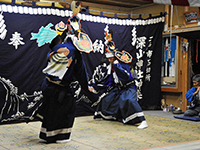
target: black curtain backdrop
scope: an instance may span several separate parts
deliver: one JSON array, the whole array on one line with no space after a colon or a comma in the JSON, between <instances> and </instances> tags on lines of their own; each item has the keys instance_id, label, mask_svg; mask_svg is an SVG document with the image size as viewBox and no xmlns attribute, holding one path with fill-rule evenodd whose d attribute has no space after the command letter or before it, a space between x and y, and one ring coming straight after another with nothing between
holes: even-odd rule
<instances>
[{"instance_id":1,"label":"black curtain backdrop","mask_svg":"<svg viewBox=\"0 0 200 150\"><path fill-rule=\"evenodd\" d=\"M16 120L25 120L33 115L42 102L42 94L40 87L44 77L42 70L47 65L47 54L49 51L49 44L56 35L55 26L62 21L66 24L69 17L73 13L69 10L51 7L26 6L11 4L0 3L0 87L0 122L6 122ZM161 90L160 82L161 74L161 61L162 39L162 34L164 23L164 14L153 18L133 20L129 18L127 19L109 18L102 15L98 16L93 16L86 11L78 14L81 20L82 27L90 37L93 43L93 52L88 54L84 53L82 54L87 72L88 79L90 79L94 70L99 64L105 52L104 45L105 40L104 35L105 29L113 29L113 39L119 51L126 50L134 57L132 64L131 64L138 75L138 79L136 83L138 90L138 99L143 109L156 109L160 106ZM76 99L77 107L76 116L93 114L95 108L90 106L99 98L90 93L85 93L79 89L81 89L80 85L75 81L72 87L76 92Z\"/></svg>"},{"instance_id":2,"label":"black curtain backdrop","mask_svg":"<svg viewBox=\"0 0 200 150\"><path fill-rule=\"evenodd\" d=\"M135 50L130 52L134 57L135 58L134 67L138 75L137 85L138 91L138 95L139 103L143 109L159 109L160 107L161 91L161 81L160 83L161 75L161 71L162 49L162 39L163 23L159 23L145 26L137 26L135 32L136 30L135 38L136 36L135 47L134 45ZM152 18L150 19L156 20L159 18Z\"/></svg>"}]
</instances>

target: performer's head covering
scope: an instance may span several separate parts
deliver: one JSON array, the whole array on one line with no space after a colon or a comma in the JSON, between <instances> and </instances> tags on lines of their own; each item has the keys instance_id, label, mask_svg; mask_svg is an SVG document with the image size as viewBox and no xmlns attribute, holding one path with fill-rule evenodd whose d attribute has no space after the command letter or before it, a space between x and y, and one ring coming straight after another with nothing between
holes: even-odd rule
<instances>
[{"instance_id":1,"label":"performer's head covering","mask_svg":"<svg viewBox=\"0 0 200 150\"><path fill-rule=\"evenodd\" d=\"M114 53L116 52L116 47L114 41L112 41L113 33L112 29L105 31L105 38L106 40L105 45L106 49L105 47L106 51L106 54L105 52L106 58L108 58L115 57Z\"/></svg>"},{"instance_id":2,"label":"performer's head covering","mask_svg":"<svg viewBox=\"0 0 200 150\"><path fill-rule=\"evenodd\" d=\"M112 41L113 33L112 29L108 30L110 31L105 31L106 40L105 45L106 49L106 53L105 54L106 58L116 57L119 60L125 63L131 63L132 61L132 57L129 53L124 50L121 51L123 52L118 51L118 50L115 45L114 41Z\"/></svg>"},{"instance_id":3,"label":"performer's head covering","mask_svg":"<svg viewBox=\"0 0 200 150\"><path fill-rule=\"evenodd\" d=\"M69 31L66 29L61 32L59 32L59 33L51 42L49 46L51 50L52 49L53 49L54 46L58 44L61 44L64 40L66 36L66 33ZM58 27L58 29L59 29L59 28Z\"/></svg>"},{"instance_id":4,"label":"performer's head covering","mask_svg":"<svg viewBox=\"0 0 200 150\"><path fill-rule=\"evenodd\" d=\"M76 1L72 1L71 4L71 8L72 12L73 12L71 17L68 19L67 24L68 29L71 34L76 34L77 37L78 33L82 32L81 29L81 22L80 24L81 19L76 15L81 11L81 3Z\"/></svg>"},{"instance_id":5,"label":"performer's head covering","mask_svg":"<svg viewBox=\"0 0 200 150\"><path fill-rule=\"evenodd\" d=\"M115 57L115 55L114 54L110 52L106 52L105 54L107 59L108 58Z\"/></svg>"},{"instance_id":6,"label":"performer's head covering","mask_svg":"<svg viewBox=\"0 0 200 150\"><path fill-rule=\"evenodd\" d=\"M56 31L58 35L60 35L62 39L64 38L63 42L72 41L74 46L80 51L82 52L89 53L93 50L92 43L92 42L89 37L82 28L80 21L82 20L76 15L81 11L81 5L79 2L73 1L72 1L71 5L71 9L73 13L72 13L73 15L68 19L66 27L62 24L62 22L59 24ZM60 37L56 37L58 41L59 38Z\"/></svg>"}]
</instances>

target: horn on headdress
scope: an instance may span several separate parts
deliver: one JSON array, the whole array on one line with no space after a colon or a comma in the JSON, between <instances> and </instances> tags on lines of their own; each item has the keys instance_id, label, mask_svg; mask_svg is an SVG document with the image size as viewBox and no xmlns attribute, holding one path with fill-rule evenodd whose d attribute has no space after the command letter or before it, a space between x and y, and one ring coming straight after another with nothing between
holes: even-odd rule
<instances>
[{"instance_id":1,"label":"horn on headdress","mask_svg":"<svg viewBox=\"0 0 200 150\"><path fill-rule=\"evenodd\" d=\"M74 14L78 14L81 10L81 6L80 2L72 1L71 5L71 9L73 13Z\"/></svg>"}]
</instances>

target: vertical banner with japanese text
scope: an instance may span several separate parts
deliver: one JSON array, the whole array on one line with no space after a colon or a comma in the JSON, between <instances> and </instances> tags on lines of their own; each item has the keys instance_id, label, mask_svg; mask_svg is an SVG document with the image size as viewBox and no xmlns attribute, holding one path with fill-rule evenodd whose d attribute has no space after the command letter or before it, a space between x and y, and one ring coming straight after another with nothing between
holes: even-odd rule
<instances>
[{"instance_id":1,"label":"vertical banner with japanese text","mask_svg":"<svg viewBox=\"0 0 200 150\"><path fill-rule=\"evenodd\" d=\"M158 109L160 105L161 93L161 70L162 48L162 39L163 23L161 22L159 23L147 26L139 26L133 27L132 33L133 33L132 45L134 46L135 50L135 52L131 52L135 57L135 63L134 67L138 77L137 82L136 80L137 91L139 102L143 109ZM157 18L151 18L150 20L158 21Z\"/></svg>"}]
</instances>

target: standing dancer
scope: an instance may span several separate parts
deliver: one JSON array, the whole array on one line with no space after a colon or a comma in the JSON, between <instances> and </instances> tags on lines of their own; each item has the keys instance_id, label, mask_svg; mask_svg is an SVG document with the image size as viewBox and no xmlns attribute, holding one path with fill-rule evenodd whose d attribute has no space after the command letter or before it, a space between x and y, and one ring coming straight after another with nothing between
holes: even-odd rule
<instances>
[{"instance_id":1,"label":"standing dancer","mask_svg":"<svg viewBox=\"0 0 200 150\"><path fill-rule=\"evenodd\" d=\"M74 13L68 20L67 28L61 35L57 35L52 41L50 45L51 50L48 56L48 62L47 66L43 71L46 77L42 85L43 97L44 95L43 103L38 112L37 116L41 118L42 122L42 125L39 137L44 140L48 143L64 143L70 141L70 137L74 121L75 115L75 104L74 93L69 85L75 80L73 79L78 80L82 88L86 88L88 91L87 84L86 73L85 68L81 54L81 52L89 53L92 49L92 43L87 34L81 32L80 18L76 14L78 8L80 11L80 5L77 7L75 7L75 3L73 0L71 7L73 6L74 9L72 9Z\"/></svg>"}]
</instances>

